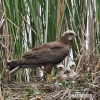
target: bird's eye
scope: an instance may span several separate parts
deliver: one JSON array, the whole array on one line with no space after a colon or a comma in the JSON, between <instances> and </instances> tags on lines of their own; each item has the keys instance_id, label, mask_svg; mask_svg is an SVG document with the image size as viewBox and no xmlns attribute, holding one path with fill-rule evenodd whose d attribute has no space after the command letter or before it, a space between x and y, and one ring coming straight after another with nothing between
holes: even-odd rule
<instances>
[{"instance_id":1,"label":"bird's eye","mask_svg":"<svg viewBox=\"0 0 100 100\"><path fill-rule=\"evenodd\" d=\"M64 68L60 67L57 69L61 70Z\"/></svg>"},{"instance_id":2,"label":"bird's eye","mask_svg":"<svg viewBox=\"0 0 100 100\"><path fill-rule=\"evenodd\" d=\"M74 35L70 33L70 36Z\"/></svg>"},{"instance_id":3,"label":"bird's eye","mask_svg":"<svg viewBox=\"0 0 100 100\"><path fill-rule=\"evenodd\" d=\"M74 69L75 67L75 65L70 66L71 69Z\"/></svg>"}]
</instances>

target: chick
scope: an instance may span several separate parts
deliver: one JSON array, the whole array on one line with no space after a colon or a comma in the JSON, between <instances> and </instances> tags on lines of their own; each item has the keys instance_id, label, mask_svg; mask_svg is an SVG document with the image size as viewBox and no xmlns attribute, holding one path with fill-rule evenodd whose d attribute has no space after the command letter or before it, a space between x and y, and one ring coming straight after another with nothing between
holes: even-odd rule
<instances>
[{"instance_id":1,"label":"chick","mask_svg":"<svg viewBox=\"0 0 100 100\"><path fill-rule=\"evenodd\" d=\"M61 80L59 79L63 80L67 80L72 79L78 77L78 73L75 72L74 69L75 71L75 66L76 66L75 62L71 62L71 64L70 62L66 68L65 68L63 64L59 64L57 67L58 74L57 72L56 77L52 78L55 80Z\"/></svg>"},{"instance_id":2,"label":"chick","mask_svg":"<svg viewBox=\"0 0 100 100\"><path fill-rule=\"evenodd\" d=\"M65 72L64 69L64 65L61 64L57 66L58 74L57 72L56 79L60 80L58 79L67 80L65 79L69 77L65 74L63 73Z\"/></svg>"},{"instance_id":3,"label":"chick","mask_svg":"<svg viewBox=\"0 0 100 100\"><path fill-rule=\"evenodd\" d=\"M71 62L67 65L69 66L65 69L64 74L68 76L68 78L72 78L71 79L78 77L78 73L77 73L74 71L76 66L75 62Z\"/></svg>"}]
</instances>

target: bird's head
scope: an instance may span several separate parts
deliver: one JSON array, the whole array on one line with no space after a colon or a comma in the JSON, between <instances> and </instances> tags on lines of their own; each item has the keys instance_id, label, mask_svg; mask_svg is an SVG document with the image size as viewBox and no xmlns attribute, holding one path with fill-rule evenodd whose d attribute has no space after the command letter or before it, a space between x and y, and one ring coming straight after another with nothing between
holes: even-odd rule
<instances>
[{"instance_id":1,"label":"bird's head","mask_svg":"<svg viewBox=\"0 0 100 100\"><path fill-rule=\"evenodd\" d=\"M72 42L76 36L76 33L74 31L70 30L69 30L65 32L64 32L59 41L64 44L68 45L72 45Z\"/></svg>"},{"instance_id":2,"label":"bird's head","mask_svg":"<svg viewBox=\"0 0 100 100\"><path fill-rule=\"evenodd\" d=\"M63 36L67 39L69 40L73 40L76 36L76 33L74 31L70 30L69 30L65 32L64 32L62 36Z\"/></svg>"},{"instance_id":3,"label":"bird's head","mask_svg":"<svg viewBox=\"0 0 100 100\"><path fill-rule=\"evenodd\" d=\"M71 61L72 62L69 62L68 66L71 70L75 70L76 65L75 62Z\"/></svg>"}]
</instances>

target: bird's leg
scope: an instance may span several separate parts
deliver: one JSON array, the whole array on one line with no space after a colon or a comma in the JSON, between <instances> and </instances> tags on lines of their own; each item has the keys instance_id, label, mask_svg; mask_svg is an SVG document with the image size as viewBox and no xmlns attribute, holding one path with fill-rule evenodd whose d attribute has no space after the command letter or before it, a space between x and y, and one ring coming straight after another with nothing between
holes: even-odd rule
<instances>
[{"instance_id":1,"label":"bird's leg","mask_svg":"<svg viewBox=\"0 0 100 100\"><path fill-rule=\"evenodd\" d=\"M51 72L53 67L53 64L48 64L48 65L44 67L44 71L49 75L47 75L48 77L50 82L54 81L53 80L53 76L52 78Z\"/></svg>"},{"instance_id":2,"label":"bird's leg","mask_svg":"<svg viewBox=\"0 0 100 100\"><path fill-rule=\"evenodd\" d=\"M53 78L51 74L47 74L48 78L49 78L50 82L53 82Z\"/></svg>"}]
</instances>

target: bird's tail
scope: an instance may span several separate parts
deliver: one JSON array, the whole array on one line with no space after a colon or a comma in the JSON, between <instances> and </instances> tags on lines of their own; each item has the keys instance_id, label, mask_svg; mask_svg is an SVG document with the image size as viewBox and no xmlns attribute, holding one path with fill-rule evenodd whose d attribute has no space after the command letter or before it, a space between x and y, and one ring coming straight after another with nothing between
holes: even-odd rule
<instances>
[{"instance_id":1,"label":"bird's tail","mask_svg":"<svg viewBox=\"0 0 100 100\"><path fill-rule=\"evenodd\" d=\"M22 68L22 67L18 65L18 61L10 61L12 62L8 62L7 65L8 67L9 65L10 74L12 75L13 74Z\"/></svg>"},{"instance_id":2,"label":"bird's tail","mask_svg":"<svg viewBox=\"0 0 100 100\"><path fill-rule=\"evenodd\" d=\"M8 67L9 65L9 70L13 70L14 68L18 67L18 66L17 62L19 61L10 61L12 62L8 62L7 65Z\"/></svg>"}]
</instances>

